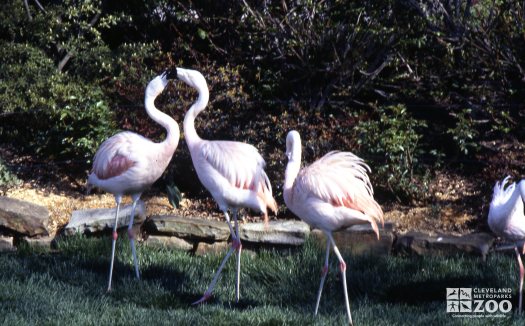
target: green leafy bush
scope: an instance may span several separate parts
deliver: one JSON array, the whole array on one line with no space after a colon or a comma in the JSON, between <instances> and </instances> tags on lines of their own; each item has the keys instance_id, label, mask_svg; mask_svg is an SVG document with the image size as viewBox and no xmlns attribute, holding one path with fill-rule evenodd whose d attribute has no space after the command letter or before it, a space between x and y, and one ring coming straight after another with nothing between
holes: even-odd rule
<instances>
[{"instance_id":1,"label":"green leafy bush","mask_svg":"<svg viewBox=\"0 0 525 326\"><path fill-rule=\"evenodd\" d=\"M115 123L113 119L113 113L106 102L104 94L100 88L73 82L67 84L59 84L53 85L53 94L56 98L56 102L52 106L49 111L49 119L52 121L51 128L40 134L47 139L46 143L49 147L58 146L58 155L63 155L68 157L87 158L91 157L95 152L101 142L110 136L115 132Z\"/></svg>"},{"instance_id":2,"label":"green leafy bush","mask_svg":"<svg viewBox=\"0 0 525 326\"><path fill-rule=\"evenodd\" d=\"M420 159L423 151L420 146L421 132L426 126L425 122L412 118L404 105L385 106L377 109L378 118L366 120L359 123L356 129L359 139L360 151L373 162L374 172L372 176L376 187L386 187L400 202L424 200L428 194L426 177L422 177Z\"/></svg>"},{"instance_id":3,"label":"green leafy bush","mask_svg":"<svg viewBox=\"0 0 525 326\"><path fill-rule=\"evenodd\" d=\"M4 188L8 188L14 186L15 186L21 183L21 181L17 176L16 174L11 171L2 159L0 159L0 194L3 187Z\"/></svg>"},{"instance_id":4,"label":"green leafy bush","mask_svg":"<svg viewBox=\"0 0 525 326\"><path fill-rule=\"evenodd\" d=\"M471 110L465 109L456 114L457 119L456 124L454 128L450 128L446 131L452 138L458 147L460 152L466 155L469 154L469 150L474 151L479 148L479 144L475 140L478 134L477 130L475 128L474 123L471 118Z\"/></svg>"},{"instance_id":5,"label":"green leafy bush","mask_svg":"<svg viewBox=\"0 0 525 326\"><path fill-rule=\"evenodd\" d=\"M50 60L45 60L44 54L39 50L28 45L10 44L2 47L1 54L5 59L0 70L0 103L6 123L0 127L0 133L7 140L17 144L27 151L31 150L38 154L53 158L75 158L90 157L94 152L103 139L115 132L115 124L113 120L113 114L108 106L106 98L99 86L84 83L80 80L58 72Z\"/></svg>"}]
</instances>

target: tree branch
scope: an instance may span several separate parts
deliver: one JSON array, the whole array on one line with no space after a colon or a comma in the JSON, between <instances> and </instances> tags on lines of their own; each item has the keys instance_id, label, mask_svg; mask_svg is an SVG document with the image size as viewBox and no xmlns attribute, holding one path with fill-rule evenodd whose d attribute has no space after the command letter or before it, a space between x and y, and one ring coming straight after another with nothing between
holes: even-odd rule
<instances>
[{"instance_id":1,"label":"tree branch","mask_svg":"<svg viewBox=\"0 0 525 326\"><path fill-rule=\"evenodd\" d=\"M42 6L38 0L34 0L34 1L39 8L39 9L45 13L47 13L43 6ZM26 1L28 0L24 0Z\"/></svg>"},{"instance_id":2,"label":"tree branch","mask_svg":"<svg viewBox=\"0 0 525 326\"><path fill-rule=\"evenodd\" d=\"M24 4L26 11L26 12L28 16L29 21L32 21L32 18L29 7L27 0L24 0Z\"/></svg>"},{"instance_id":3,"label":"tree branch","mask_svg":"<svg viewBox=\"0 0 525 326\"><path fill-rule=\"evenodd\" d=\"M67 53L61 61L59 62L58 67L58 71L61 72L67 63L73 56L73 55L72 51L68 51ZM91 20L89 24L88 25L90 28L94 26L98 20L101 14L99 13L97 13ZM82 33L79 33L79 37L81 34Z\"/></svg>"}]
</instances>

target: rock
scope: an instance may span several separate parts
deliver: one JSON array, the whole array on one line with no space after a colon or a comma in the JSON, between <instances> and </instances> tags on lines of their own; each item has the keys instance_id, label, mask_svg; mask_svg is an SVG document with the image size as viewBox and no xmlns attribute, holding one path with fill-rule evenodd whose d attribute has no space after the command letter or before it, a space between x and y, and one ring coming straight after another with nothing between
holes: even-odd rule
<instances>
[{"instance_id":1,"label":"rock","mask_svg":"<svg viewBox=\"0 0 525 326\"><path fill-rule=\"evenodd\" d=\"M176 249L186 251L191 251L194 247L193 243L177 237L171 236L164 236L150 235L144 242L145 245L156 246L163 247L171 249Z\"/></svg>"},{"instance_id":2,"label":"rock","mask_svg":"<svg viewBox=\"0 0 525 326\"><path fill-rule=\"evenodd\" d=\"M49 233L46 227L50 214L47 208L45 207L28 202L6 197L0 197L0 227L5 228L8 232L12 232L32 237L42 235L48 235Z\"/></svg>"},{"instance_id":3,"label":"rock","mask_svg":"<svg viewBox=\"0 0 525 326\"><path fill-rule=\"evenodd\" d=\"M47 237L43 237L31 238L25 237L18 240L18 243L24 243L33 249L50 250L54 244L54 237L50 236L45 236Z\"/></svg>"},{"instance_id":4,"label":"rock","mask_svg":"<svg viewBox=\"0 0 525 326\"><path fill-rule=\"evenodd\" d=\"M148 220L146 224L146 229L150 234L157 235L169 235L191 240L205 240L210 242L217 241L226 241L230 236L230 232L226 222L213 221L209 220L183 218L171 215L157 215Z\"/></svg>"},{"instance_id":5,"label":"rock","mask_svg":"<svg viewBox=\"0 0 525 326\"><path fill-rule=\"evenodd\" d=\"M251 243L285 245L286 246L298 246L303 244L307 236L310 232L310 227L305 223L301 221L286 220L284 221L271 221L266 228L264 223L253 223L241 224L239 229L241 241L246 241Z\"/></svg>"},{"instance_id":6,"label":"rock","mask_svg":"<svg viewBox=\"0 0 525 326\"><path fill-rule=\"evenodd\" d=\"M195 252L196 255L215 254L219 254L226 253L230 247L229 243L225 241L219 241L217 242L209 243L203 242L199 242L197 245Z\"/></svg>"},{"instance_id":7,"label":"rock","mask_svg":"<svg viewBox=\"0 0 525 326\"><path fill-rule=\"evenodd\" d=\"M14 237L2 236L0 236L0 252L7 252L16 251L16 247L14 245Z\"/></svg>"},{"instance_id":8,"label":"rock","mask_svg":"<svg viewBox=\"0 0 525 326\"><path fill-rule=\"evenodd\" d=\"M334 232L333 236L339 250L354 255L388 255L391 253L395 237L393 230L393 225L390 223L385 223L384 227L379 229L380 237L378 239L370 224L355 225L345 230ZM312 234L324 249L326 245L326 237L322 231L317 229L312 231Z\"/></svg>"},{"instance_id":9,"label":"rock","mask_svg":"<svg viewBox=\"0 0 525 326\"><path fill-rule=\"evenodd\" d=\"M495 239L493 235L486 233L474 233L461 236L445 235L433 235L412 231L398 237L396 244L396 252L403 254L447 256L461 254L481 256L484 260L493 244Z\"/></svg>"},{"instance_id":10,"label":"rock","mask_svg":"<svg viewBox=\"0 0 525 326\"><path fill-rule=\"evenodd\" d=\"M64 233L67 235L72 235L78 233L94 233L113 229L115 217L115 208L111 208L109 209L99 209L79 210L73 211L71 219L64 229ZM131 204L127 205L121 207L119 213L118 228L128 226L131 213ZM143 223L145 219L145 206L143 201L138 201L135 211L134 225Z\"/></svg>"}]
</instances>

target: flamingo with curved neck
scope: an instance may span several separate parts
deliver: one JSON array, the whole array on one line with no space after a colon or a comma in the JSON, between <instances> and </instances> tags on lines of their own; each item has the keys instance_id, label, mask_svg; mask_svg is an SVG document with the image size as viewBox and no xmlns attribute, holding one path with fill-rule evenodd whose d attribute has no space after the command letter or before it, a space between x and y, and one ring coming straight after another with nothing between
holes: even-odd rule
<instances>
[{"instance_id":1,"label":"flamingo with curved neck","mask_svg":"<svg viewBox=\"0 0 525 326\"><path fill-rule=\"evenodd\" d=\"M264 169L265 161L254 146L245 143L232 141L211 141L200 138L195 129L194 120L206 108L209 98L209 93L206 81L202 74L195 70L177 68L177 77L198 92L198 97L187 112L184 119L184 136L190 152L193 164L199 179L203 185L210 193L224 214L231 233L232 244L214 276L208 288L201 299L195 302L195 304L203 302L209 299L225 264L235 250L237 255L236 294L237 303L240 296L240 262L242 246L240 239L238 220L238 209L243 208L248 208L263 214L266 223L268 219L267 208L277 213L277 205L273 197L271 185ZM234 221L233 228L227 211L231 210Z\"/></svg>"},{"instance_id":2,"label":"flamingo with curved neck","mask_svg":"<svg viewBox=\"0 0 525 326\"><path fill-rule=\"evenodd\" d=\"M143 191L150 187L156 180L160 178L170 161L179 142L180 132L178 125L171 117L157 109L154 104L154 100L164 89L170 80L176 77L176 70L167 70L149 82L145 92L145 105L146 111L150 118L165 128L167 132L166 140L156 143L138 134L129 131L121 132L111 137L102 143L94 157L92 170L88 177L88 190L93 186L113 194L117 205L116 210L112 236L112 250L108 286L107 290L111 292L116 239L118 238L117 229L121 200L124 195L130 195L133 201L128 229L128 234L132 251L136 277L140 279L134 236L132 229L134 216L137 203Z\"/></svg>"}]
</instances>

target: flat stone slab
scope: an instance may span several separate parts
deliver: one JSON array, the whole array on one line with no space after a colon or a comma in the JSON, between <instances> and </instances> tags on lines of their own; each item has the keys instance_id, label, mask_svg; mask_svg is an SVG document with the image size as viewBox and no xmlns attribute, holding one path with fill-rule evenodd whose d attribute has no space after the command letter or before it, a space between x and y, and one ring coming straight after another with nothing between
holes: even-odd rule
<instances>
[{"instance_id":1,"label":"flat stone slab","mask_svg":"<svg viewBox=\"0 0 525 326\"><path fill-rule=\"evenodd\" d=\"M16 251L16 247L14 245L14 237L4 236L0 236L0 252L9 252Z\"/></svg>"},{"instance_id":2,"label":"flat stone slab","mask_svg":"<svg viewBox=\"0 0 525 326\"><path fill-rule=\"evenodd\" d=\"M485 259L495 240L494 236L488 233L474 233L461 236L445 235L432 235L420 232L412 231L399 236L396 242L396 251L401 254L429 255L442 256L447 256L461 254L480 256Z\"/></svg>"},{"instance_id":3,"label":"flat stone slab","mask_svg":"<svg viewBox=\"0 0 525 326\"><path fill-rule=\"evenodd\" d=\"M190 240L206 240L210 242L217 241L226 241L230 236L230 232L226 222L199 219L183 218L172 215L156 215L147 220L146 225L146 229L149 234L158 235L168 235Z\"/></svg>"},{"instance_id":4,"label":"flat stone slab","mask_svg":"<svg viewBox=\"0 0 525 326\"><path fill-rule=\"evenodd\" d=\"M332 233L335 242L340 251L352 254L353 255L389 255L392 251L393 246L395 239L395 235L393 231L393 225L390 223L385 223L384 227L379 229L379 239L370 225L370 224L355 225L346 229ZM324 249L326 245L326 237L323 231L316 229L312 231L312 235Z\"/></svg>"},{"instance_id":5,"label":"flat stone slab","mask_svg":"<svg viewBox=\"0 0 525 326\"><path fill-rule=\"evenodd\" d=\"M95 233L113 229L115 217L116 208L112 208L108 209L99 209L79 210L73 211L70 222L66 226L64 230L64 235L72 235L78 233L84 234L87 233ZM131 209L132 205L128 204L120 207L118 223L118 228L128 226L131 215ZM145 219L145 205L143 201L138 201L135 211L134 224L135 225L143 223Z\"/></svg>"},{"instance_id":6,"label":"flat stone slab","mask_svg":"<svg viewBox=\"0 0 525 326\"><path fill-rule=\"evenodd\" d=\"M163 247L170 249L176 249L185 251L189 251L193 250L194 246L191 242L185 240L174 236L166 236L150 235L144 242L145 245Z\"/></svg>"},{"instance_id":7,"label":"flat stone slab","mask_svg":"<svg viewBox=\"0 0 525 326\"><path fill-rule=\"evenodd\" d=\"M49 233L46 227L49 220L50 214L47 208L33 203L16 199L1 196L0 199L0 226L15 233L32 237L42 235L48 235Z\"/></svg>"},{"instance_id":8,"label":"flat stone slab","mask_svg":"<svg viewBox=\"0 0 525 326\"><path fill-rule=\"evenodd\" d=\"M287 220L282 221L270 221L266 227L264 223L249 223L240 225L239 230L241 241L246 241L251 243L285 245L288 246L298 246L303 244L307 236L310 232L310 227L305 223L301 221Z\"/></svg>"}]
</instances>

